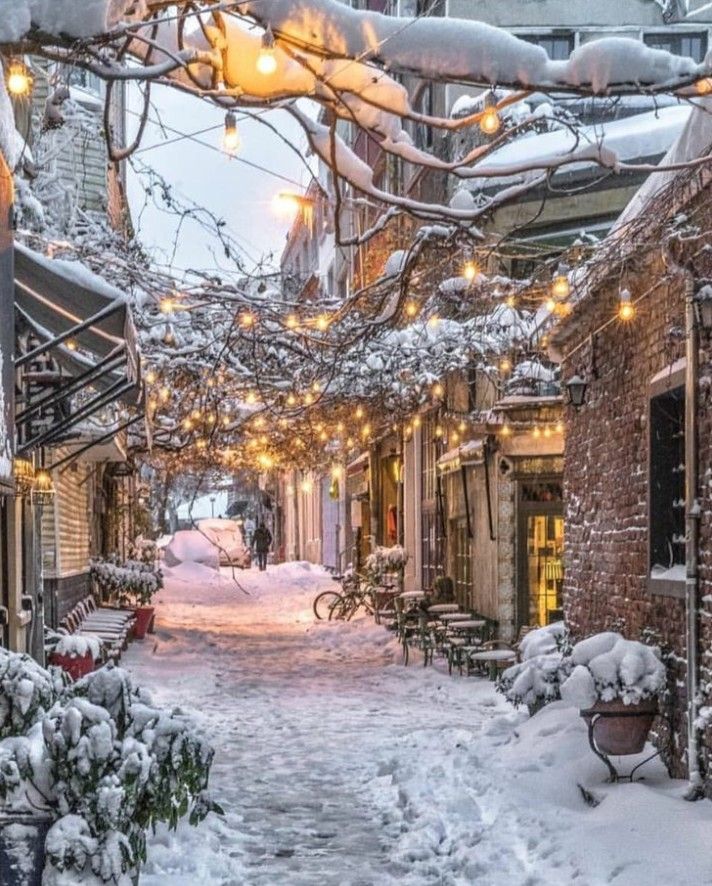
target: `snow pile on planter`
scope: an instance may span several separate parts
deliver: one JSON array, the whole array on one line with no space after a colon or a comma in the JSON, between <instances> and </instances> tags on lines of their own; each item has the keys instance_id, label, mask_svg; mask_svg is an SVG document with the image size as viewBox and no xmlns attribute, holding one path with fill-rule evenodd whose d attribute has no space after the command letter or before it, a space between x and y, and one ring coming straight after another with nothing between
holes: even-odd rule
<instances>
[{"instance_id":1,"label":"snow pile on planter","mask_svg":"<svg viewBox=\"0 0 712 886\"><path fill-rule=\"evenodd\" d=\"M665 686L666 672L658 649L639 642L625 639L616 632L604 632L581 641L574 646L571 655L573 667L571 674L561 687L561 698L569 704L585 710L598 700L609 701L620 699L626 704L634 704L657 695Z\"/></svg>"},{"instance_id":2,"label":"snow pile on planter","mask_svg":"<svg viewBox=\"0 0 712 886\"><path fill-rule=\"evenodd\" d=\"M56 645L54 651L57 655L66 656L73 658L84 658L89 652L94 660L100 659L101 653L101 641L98 637L91 635L83 635L71 634L61 636Z\"/></svg>"},{"instance_id":3,"label":"snow pile on planter","mask_svg":"<svg viewBox=\"0 0 712 886\"><path fill-rule=\"evenodd\" d=\"M172 539L164 549L164 564L170 568L174 568L189 563L198 564L216 572L219 568L219 550L213 543L200 532L196 530L180 530L175 533Z\"/></svg>"}]
</instances>

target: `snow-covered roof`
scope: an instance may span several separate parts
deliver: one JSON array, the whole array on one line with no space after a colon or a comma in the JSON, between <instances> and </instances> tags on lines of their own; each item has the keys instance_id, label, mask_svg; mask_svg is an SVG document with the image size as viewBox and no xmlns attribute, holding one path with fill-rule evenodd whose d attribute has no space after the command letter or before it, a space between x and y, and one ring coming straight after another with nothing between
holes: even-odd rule
<instances>
[{"instance_id":1,"label":"snow-covered roof","mask_svg":"<svg viewBox=\"0 0 712 886\"><path fill-rule=\"evenodd\" d=\"M516 139L493 153L477 167L483 176L470 180L467 184L469 188L477 189L493 185L499 186L522 179L531 170L552 167L566 161L567 155L575 156L588 146L614 154L620 162L656 157L667 151L683 130L690 116L690 106L685 104L671 106L621 119L577 128L573 131L569 128L529 135ZM577 170L595 165L592 160L578 160L563 167L563 171ZM492 182L488 176L497 177Z\"/></svg>"}]
</instances>

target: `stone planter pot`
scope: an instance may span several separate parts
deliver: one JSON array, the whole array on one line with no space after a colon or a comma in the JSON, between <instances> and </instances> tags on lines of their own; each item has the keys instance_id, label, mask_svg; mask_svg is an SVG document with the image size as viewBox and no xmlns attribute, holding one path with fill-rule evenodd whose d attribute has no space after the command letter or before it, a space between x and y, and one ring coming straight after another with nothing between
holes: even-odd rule
<instances>
[{"instance_id":1,"label":"stone planter pot","mask_svg":"<svg viewBox=\"0 0 712 886\"><path fill-rule=\"evenodd\" d=\"M50 657L50 664L61 667L67 673L71 676L72 680L76 681L94 671L95 663L91 652L87 652L84 656L75 656L63 655L56 653L52 653Z\"/></svg>"},{"instance_id":2,"label":"stone planter pot","mask_svg":"<svg viewBox=\"0 0 712 886\"><path fill-rule=\"evenodd\" d=\"M620 699L609 701L599 701L590 708L579 712L589 726L592 724L593 739L598 750L603 754L620 756L637 754L643 751L650 730L658 710L657 698L650 698L635 704L626 704Z\"/></svg>"},{"instance_id":3,"label":"stone planter pot","mask_svg":"<svg viewBox=\"0 0 712 886\"><path fill-rule=\"evenodd\" d=\"M137 639L144 639L153 621L155 611L154 607L139 607L135 609L136 621L134 627L134 637Z\"/></svg>"},{"instance_id":4,"label":"stone planter pot","mask_svg":"<svg viewBox=\"0 0 712 886\"><path fill-rule=\"evenodd\" d=\"M10 886L41 886L45 857L45 839L52 822L50 816L6 813L0 810L0 883Z\"/></svg>"}]
</instances>

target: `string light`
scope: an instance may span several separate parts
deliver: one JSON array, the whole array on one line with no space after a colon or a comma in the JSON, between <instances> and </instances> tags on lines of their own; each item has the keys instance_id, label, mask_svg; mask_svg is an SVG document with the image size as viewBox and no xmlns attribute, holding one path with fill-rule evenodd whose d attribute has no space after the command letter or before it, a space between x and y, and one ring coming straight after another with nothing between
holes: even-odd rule
<instances>
[{"instance_id":1,"label":"string light","mask_svg":"<svg viewBox=\"0 0 712 886\"><path fill-rule=\"evenodd\" d=\"M549 438L552 436L552 432L551 428L547 425L544 429L543 433L545 438Z\"/></svg>"},{"instance_id":2,"label":"string light","mask_svg":"<svg viewBox=\"0 0 712 886\"><path fill-rule=\"evenodd\" d=\"M288 406L294 406L296 403L296 399L295 395L290 393L287 398L287 402L286 400Z\"/></svg>"},{"instance_id":3,"label":"string light","mask_svg":"<svg viewBox=\"0 0 712 886\"><path fill-rule=\"evenodd\" d=\"M412 423L413 427L417 428L421 426L422 422L422 420L420 416L415 416Z\"/></svg>"},{"instance_id":4,"label":"string light","mask_svg":"<svg viewBox=\"0 0 712 886\"><path fill-rule=\"evenodd\" d=\"M148 384L153 384L157 381L157 376L155 371L149 368L145 374L145 379Z\"/></svg>"},{"instance_id":5,"label":"string light","mask_svg":"<svg viewBox=\"0 0 712 886\"><path fill-rule=\"evenodd\" d=\"M416 317L419 311L419 308L417 303L413 301L408 301L405 306L405 311L406 315L410 318Z\"/></svg>"},{"instance_id":6,"label":"string light","mask_svg":"<svg viewBox=\"0 0 712 886\"><path fill-rule=\"evenodd\" d=\"M159 304L159 308L160 312L167 315L173 313L176 309L176 300L170 297L165 297L160 300Z\"/></svg>"},{"instance_id":7,"label":"string light","mask_svg":"<svg viewBox=\"0 0 712 886\"><path fill-rule=\"evenodd\" d=\"M329 326L330 320L327 314L320 314L316 319L316 327L319 331L323 332L327 330Z\"/></svg>"},{"instance_id":8,"label":"string light","mask_svg":"<svg viewBox=\"0 0 712 886\"><path fill-rule=\"evenodd\" d=\"M442 398L444 394L444 388L442 384L438 382L433 385L432 390L433 397L438 398Z\"/></svg>"},{"instance_id":9,"label":"string light","mask_svg":"<svg viewBox=\"0 0 712 886\"><path fill-rule=\"evenodd\" d=\"M26 97L30 94L33 84L33 78L27 66L21 60L14 60L9 63L7 70L6 82L8 93L14 98L21 98Z\"/></svg>"},{"instance_id":10,"label":"string light","mask_svg":"<svg viewBox=\"0 0 712 886\"><path fill-rule=\"evenodd\" d=\"M440 322L440 318L437 314L433 314L428 318L427 325L432 329L437 328Z\"/></svg>"},{"instance_id":11,"label":"string light","mask_svg":"<svg viewBox=\"0 0 712 886\"><path fill-rule=\"evenodd\" d=\"M370 435L371 431L371 427L368 423L363 426L361 433L362 437L366 438Z\"/></svg>"},{"instance_id":12,"label":"string light","mask_svg":"<svg viewBox=\"0 0 712 886\"><path fill-rule=\"evenodd\" d=\"M437 425L434 430L434 434L436 438L442 438L444 434L444 431L442 427L443 426Z\"/></svg>"},{"instance_id":13,"label":"string light","mask_svg":"<svg viewBox=\"0 0 712 886\"><path fill-rule=\"evenodd\" d=\"M559 421L556 425L555 427L555 431L560 434L563 433L564 429L563 422Z\"/></svg>"},{"instance_id":14,"label":"string light","mask_svg":"<svg viewBox=\"0 0 712 886\"><path fill-rule=\"evenodd\" d=\"M506 356L500 360L499 367L501 373L507 373L511 370L512 366L511 361Z\"/></svg>"},{"instance_id":15,"label":"string light","mask_svg":"<svg viewBox=\"0 0 712 886\"><path fill-rule=\"evenodd\" d=\"M618 316L621 321L626 322L630 321L635 317L636 309L632 302L630 292L626 289L620 290L619 299Z\"/></svg>"},{"instance_id":16,"label":"string light","mask_svg":"<svg viewBox=\"0 0 712 886\"><path fill-rule=\"evenodd\" d=\"M480 118L479 125L482 132L487 135L493 135L501 128L501 119L497 109L495 106L490 106L485 109Z\"/></svg>"},{"instance_id":17,"label":"string light","mask_svg":"<svg viewBox=\"0 0 712 886\"><path fill-rule=\"evenodd\" d=\"M248 329L252 328L255 324L255 319L254 315L248 312L243 312L240 316L239 320L240 324L243 328Z\"/></svg>"},{"instance_id":18,"label":"string light","mask_svg":"<svg viewBox=\"0 0 712 886\"><path fill-rule=\"evenodd\" d=\"M262 42L260 50L257 57L256 65L258 72L265 76L273 75L277 68L277 61L275 53L274 38L271 28L268 26L262 36Z\"/></svg>"},{"instance_id":19,"label":"string light","mask_svg":"<svg viewBox=\"0 0 712 886\"><path fill-rule=\"evenodd\" d=\"M286 322L286 327L291 330L295 330L299 328L299 323L298 318L292 314L287 317Z\"/></svg>"},{"instance_id":20,"label":"string light","mask_svg":"<svg viewBox=\"0 0 712 886\"><path fill-rule=\"evenodd\" d=\"M356 408L355 413L355 417L358 419L362 418L364 414L364 409L360 406Z\"/></svg>"},{"instance_id":21,"label":"string light","mask_svg":"<svg viewBox=\"0 0 712 886\"><path fill-rule=\"evenodd\" d=\"M541 429L537 426L536 425L533 429L532 433L534 438L538 438L537 439L541 437Z\"/></svg>"},{"instance_id":22,"label":"string light","mask_svg":"<svg viewBox=\"0 0 712 886\"><path fill-rule=\"evenodd\" d=\"M512 431L511 427L507 424L505 424L501 427L500 431L500 435L504 437L506 437L511 436L512 432Z\"/></svg>"},{"instance_id":23,"label":"string light","mask_svg":"<svg viewBox=\"0 0 712 886\"><path fill-rule=\"evenodd\" d=\"M466 431L467 427L466 423L463 421L461 421L458 426L458 431L462 434Z\"/></svg>"},{"instance_id":24,"label":"string light","mask_svg":"<svg viewBox=\"0 0 712 886\"><path fill-rule=\"evenodd\" d=\"M237 125L236 116L232 111L228 111L225 117L223 139L223 149L229 154L233 156L238 153L241 148L241 140Z\"/></svg>"},{"instance_id":25,"label":"string light","mask_svg":"<svg viewBox=\"0 0 712 886\"><path fill-rule=\"evenodd\" d=\"M464 265L462 274L465 279L471 282L478 276L480 272L479 267L476 262L472 260L468 260Z\"/></svg>"},{"instance_id":26,"label":"string light","mask_svg":"<svg viewBox=\"0 0 712 886\"><path fill-rule=\"evenodd\" d=\"M167 402L170 398L171 394L170 388L164 385L161 389L159 394L160 398L163 402Z\"/></svg>"},{"instance_id":27,"label":"string light","mask_svg":"<svg viewBox=\"0 0 712 886\"><path fill-rule=\"evenodd\" d=\"M246 402L249 404L256 404L258 399L256 393L253 391L251 391L247 393L246 398Z\"/></svg>"},{"instance_id":28,"label":"string light","mask_svg":"<svg viewBox=\"0 0 712 886\"><path fill-rule=\"evenodd\" d=\"M70 339L66 341L66 346L68 350L73 351L77 351L78 346L76 341L74 339Z\"/></svg>"},{"instance_id":29,"label":"string light","mask_svg":"<svg viewBox=\"0 0 712 886\"><path fill-rule=\"evenodd\" d=\"M557 273L553 279L551 286L551 295L554 299L563 300L569 297L571 290L568 275L568 268L564 265L559 265Z\"/></svg>"},{"instance_id":30,"label":"string light","mask_svg":"<svg viewBox=\"0 0 712 886\"><path fill-rule=\"evenodd\" d=\"M506 301L506 305L510 308L515 308L516 304L516 300L515 296L511 295L507 297Z\"/></svg>"},{"instance_id":31,"label":"string light","mask_svg":"<svg viewBox=\"0 0 712 886\"><path fill-rule=\"evenodd\" d=\"M557 301L553 298L548 298L545 304L546 308L549 313L555 313L557 306Z\"/></svg>"}]
</instances>

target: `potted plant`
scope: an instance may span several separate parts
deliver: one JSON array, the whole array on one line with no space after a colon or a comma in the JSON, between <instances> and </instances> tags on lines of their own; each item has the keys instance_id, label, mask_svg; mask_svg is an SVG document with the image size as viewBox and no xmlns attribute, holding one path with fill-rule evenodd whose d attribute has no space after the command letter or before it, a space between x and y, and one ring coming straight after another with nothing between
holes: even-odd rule
<instances>
[{"instance_id":1,"label":"potted plant","mask_svg":"<svg viewBox=\"0 0 712 886\"><path fill-rule=\"evenodd\" d=\"M3 651L0 660L16 677L2 682L7 705L0 713L0 723L6 723L0 743L0 807L8 820L39 809L45 830L36 828L32 854L27 852L23 878L10 881L25 886L53 886L75 882L121 886L138 880L138 872L146 854L146 831L162 821L173 829L184 814L195 825L211 811L222 812L205 794L213 752L196 731L190 719L178 710L168 712L153 706L147 692L134 689L126 672L109 664L68 687L25 657ZM27 837L17 828L17 839L5 858L16 859ZM5 828L6 843L13 838L12 829ZM43 868L29 863L41 855Z\"/></svg>"},{"instance_id":2,"label":"potted plant","mask_svg":"<svg viewBox=\"0 0 712 886\"><path fill-rule=\"evenodd\" d=\"M91 573L103 598L113 597L121 606L133 608L136 616L134 635L137 639L143 639L150 628L155 614L155 609L150 605L153 597L163 586L162 573L155 563L132 559L120 561L117 556L104 559L94 559L91 564Z\"/></svg>"},{"instance_id":3,"label":"potted plant","mask_svg":"<svg viewBox=\"0 0 712 886\"><path fill-rule=\"evenodd\" d=\"M666 684L666 672L657 647L626 639L616 632L604 632L581 641L574 646L571 653L572 672L561 686L561 698L568 703L577 706L591 729L591 736L598 751L610 755L626 755L640 753L643 749L658 709L658 696Z\"/></svg>"},{"instance_id":4,"label":"potted plant","mask_svg":"<svg viewBox=\"0 0 712 886\"><path fill-rule=\"evenodd\" d=\"M50 634L49 641L53 644L49 657L50 664L60 667L74 680L78 680L94 670L95 662L101 658L101 640L94 636L70 634L68 635Z\"/></svg>"},{"instance_id":5,"label":"potted plant","mask_svg":"<svg viewBox=\"0 0 712 886\"><path fill-rule=\"evenodd\" d=\"M571 667L568 654L570 650L568 635L563 622L559 622L531 631L525 635L519 646L519 655L521 661L503 671L498 680L496 688L515 706L525 704L532 716L548 704L561 698L561 686L570 673Z\"/></svg>"}]
</instances>

